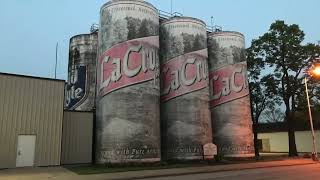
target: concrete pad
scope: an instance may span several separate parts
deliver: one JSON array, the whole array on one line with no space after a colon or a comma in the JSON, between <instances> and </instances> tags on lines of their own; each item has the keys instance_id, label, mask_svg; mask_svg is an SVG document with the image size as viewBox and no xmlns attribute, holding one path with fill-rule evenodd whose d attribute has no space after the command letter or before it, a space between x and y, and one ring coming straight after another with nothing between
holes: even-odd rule
<instances>
[{"instance_id":1,"label":"concrete pad","mask_svg":"<svg viewBox=\"0 0 320 180\"><path fill-rule=\"evenodd\" d=\"M58 179L72 177L77 177L78 175L62 167L38 167L36 168L22 168L12 169L0 170L0 180L9 180L7 179L14 180L27 180L54 179Z\"/></svg>"}]
</instances>

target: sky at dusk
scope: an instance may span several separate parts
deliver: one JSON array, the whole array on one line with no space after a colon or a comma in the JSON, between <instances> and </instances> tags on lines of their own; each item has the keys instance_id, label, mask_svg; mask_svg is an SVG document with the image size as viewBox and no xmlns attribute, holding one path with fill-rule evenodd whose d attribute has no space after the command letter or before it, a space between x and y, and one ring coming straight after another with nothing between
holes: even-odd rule
<instances>
[{"instance_id":1,"label":"sky at dusk","mask_svg":"<svg viewBox=\"0 0 320 180\"><path fill-rule=\"evenodd\" d=\"M2 0L0 2L0 72L46 77L54 78L55 52L55 47L57 42L59 43L58 62L57 79L67 79L68 52L69 40L72 36L89 32L91 24L99 22L99 9L106 1L102 0ZM190 16L202 19L209 25L211 24L211 16L214 16L214 24L222 26L224 30L230 30L242 32L246 37L246 47L250 46L251 40L257 38L267 31L271 23L278 19L283 20L289 24L298 24L306 35L305 43L316 43L320 38L320 15L319 10L320 4L320 0L221 0L173 0L173 11L179 12L186 16ZM161 10L171 12L170 0L147 0Z\"/></svg>"}]
</instances>

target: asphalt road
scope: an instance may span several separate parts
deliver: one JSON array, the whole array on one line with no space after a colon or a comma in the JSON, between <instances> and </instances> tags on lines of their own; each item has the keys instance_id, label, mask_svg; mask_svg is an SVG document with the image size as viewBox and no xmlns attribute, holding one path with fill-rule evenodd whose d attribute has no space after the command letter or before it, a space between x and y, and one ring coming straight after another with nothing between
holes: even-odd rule
<instances>
[{"instance_id":1,"label":"asphalt road","mask_svg":"<svg viewBox=\"0 0 320 180\"><path fill-rule=\"evenodd\" d=\"M256 169L236 171L232 171L212 173L198 174L178 176L164 177L159 178L143 179L146 180L320 180L320 163L316 164L306 165L295 166L283 167L268 168Z\"/></svg>"}]
</instances>

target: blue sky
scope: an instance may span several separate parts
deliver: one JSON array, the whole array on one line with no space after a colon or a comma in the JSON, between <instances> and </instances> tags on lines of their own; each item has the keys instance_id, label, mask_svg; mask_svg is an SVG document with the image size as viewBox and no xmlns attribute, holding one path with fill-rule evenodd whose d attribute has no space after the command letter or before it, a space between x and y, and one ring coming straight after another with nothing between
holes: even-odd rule
<instances>
[{"instance_id":1,"label":"blue sky","mask_svg":"<svg viewBox=\"0 0 320 180\"><path fill-rule=\"evenodd\" d=\"M69 38L77 34L88 33L92 23L97 23L99 20L99 9L106 1L102 0L1 0L0 5L0 72L20 74L45 77L54 77L55 51L55 45L59 41L58 65L57 78L66 80L67 74L68 50ZM267 31L271 23L278 19L284 20L290 24L294 23L299 24L306 34L306 42L316 43L320 38L320 14L319 10L320 4L320 0L214 0L173 0L173 10L181 13L186 16L190 16L199 18L210 24L210 17L214 16L214 23L222 26L224 30L232 30L241 32L246 35L247 46L250 45L251 40L258 37ZM159 9L170 12L170 0L147 0Z\"/></svg>"}]
</instances>

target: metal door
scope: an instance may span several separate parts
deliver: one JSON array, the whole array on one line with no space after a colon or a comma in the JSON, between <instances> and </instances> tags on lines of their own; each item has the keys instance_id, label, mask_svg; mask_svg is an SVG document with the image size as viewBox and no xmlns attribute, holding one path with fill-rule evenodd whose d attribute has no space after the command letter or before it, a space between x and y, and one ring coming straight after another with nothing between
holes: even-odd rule
<instances>
[{"instance_id":1,"label":"metal door","mask_svg":"<svg viewBox=\"0 0 320 180\"><path fill-rule=\"evenodd\" d=\"M34 161L35 149L36 136L34 135L19 135L18 138L17 154L16 163L16 167L29 167L34 165Z\"/></svg>"}]
</instances>

